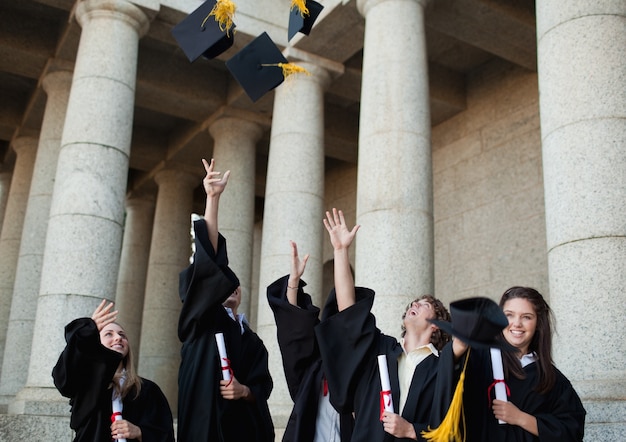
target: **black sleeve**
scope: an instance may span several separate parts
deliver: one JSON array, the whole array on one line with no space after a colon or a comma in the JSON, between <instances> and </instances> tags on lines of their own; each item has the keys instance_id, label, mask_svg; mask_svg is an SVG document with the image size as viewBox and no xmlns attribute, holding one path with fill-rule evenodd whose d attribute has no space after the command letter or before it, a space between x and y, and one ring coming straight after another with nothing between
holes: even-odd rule
<instances>
[{"instance_id":1,"label":"black sleeve","mask_svg":"<svg viewBox=\"0 0 626 442\"><path fill-rule=\"evenodd\" d=\"M135 400L136 404L133 404L137 414L136 421L132 421L130 416L128 420L140 428L142 433L142 440L145 442L174 442L173 418L170 407L166 398L156 383L142 378L142 386L140 396ZM132 395L132 391L129 395Z\"/></svg>"},{"instance_id":2,"label":"black sleeve","mask_svg":"<svg viewBox=\"0 0 626 442\"><path fill-rule=\"evenodd\" d=\"M375 363L377 343L381 333L376 327L375 318L370 312L374 299L374 291L364 288L357 288L357 303L321 322L315 329L323 363L323 368L326 375L333 405L339 412L351 412L354 408L354 396L364 367Z\"/></svg>"},{"instance_id":3,"label":"black sleeve","mask_svg":"<svg viewBox=\"0 0 626 442\"><path fill-rule=\"evenodd\" d=\"M319 322L319 308L313 305L310 296L304 292L303 287L307 284L301 281L298 289L297 300L297 306L292 305L287 299L286 294L288 279L288 275L271 284L267 289L267 296L269 305L273 312L277 328L277 338L281 353L286 380L291 398L295 401L302 379L313 363L320 358L319 350L316 342L314 328Z\"/></svg>"},{"instance_id":4,"label":"black sleeve","mask_svg":"<svg viewBox=\"0 0 626 442\"><path fill-rule=\"evenodd\" d=\"M217 254L210 244L207 227L204 220L194 221L196 251L194 255L194 262L179 275L179 293L183 306L181 310L178 327L178 333L181 343L193 339L203 332L214 320L217 309L239 285L237 277L228 266L228 262L225 238L219 234Z\"/></svg>"},{"instance_id":5,"label":"black sleeve","mask_svg":"<svg viewBox=\"0 0 626 442\"><path fill-rule=\"evenodd\" d=\"M65 327L65 337L67 344L52 371L52 376L56 387L62 395L71 399L72 407L71 426L76 429L96 410L101 392L106 390L122 358L121 354L106 348L101 344L99 334L95 322L89 318L80 318L73 321Z\"/></svg>"},{"instance_id":6,"label":"black sleeve","mask_svg":"<svg viewBox=\"0 0 626 442\"><path fill-rule=\"evenodd\" d=\"M548 393L549 397L549 412L535 414L537 421L539 437L539 442L555 442L560 441L575 442L579 442L583 440L584 432L584 427L586 412L579 397L572 386L568 379L557 370L557 379L554 388Z\"/></svg>"}]
</instances>

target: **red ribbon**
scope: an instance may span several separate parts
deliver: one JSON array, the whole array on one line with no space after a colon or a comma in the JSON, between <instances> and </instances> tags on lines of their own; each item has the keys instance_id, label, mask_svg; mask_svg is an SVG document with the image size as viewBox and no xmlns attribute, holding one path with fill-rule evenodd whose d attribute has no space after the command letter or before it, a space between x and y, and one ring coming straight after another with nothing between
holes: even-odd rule
<instances>
[{"instance_id":1,"label":"red ribbon","mask_svg":"<svg viewBox=\"0 0 626 442\"><path fill-rule=\"evenodd\" d=\"M507 397L511 396L510 395L510 391L508 385L506 384L504 379L494 379L494 380L490 385L487 392L488 398L489 407L490 409L492 405L491 392L497 383L504 383L506 390Z\"/></svg>"},{"instance_id":2,"label":"red ribbon","mask_svg":"<svg viewBox=\"0 0 626 442\"><path fill-rule=\"evenodd\" d=\"M328 385L327 380L324 376L323 381L323 396L327 396L328 394Z\"/></svg>"},{"instance_id":3,"label":"red ribbon","mask_svg":"<svg viewBox=\"0 0 626 442\"><path fill-rule=\"evenodd\" d=\"M385 406L391 403L391 390L380 391L380 421L382 421L385 410Z\"/></svg>"},{"instance_id":4,"label":"red ribbon","mask_svg":"<svg viewBox=\"0 0 626 442\"><path fill-rule=\"evenodd\" d=\"M227 388L230 384L231 384L234 377L234 373L230 365L230 360L227 358L222 358L222 360L226 361L227 365L226 366L222 366L222 371L228 370L228 371L230 374L230 379L226 385Z\"/></svg>"},{"instance_id":5,"label":"red ribbon","mask_svg":"<svg viewBox=\"0 0 626 442\"><path fill-rule=\"evenodd\" d=\"M122 414L122 413L118 411L119 412L114 412L111 416L111 421L112 423L115 422L116 418L116 416L121 416Z\"/></svg>"}]
</instances>

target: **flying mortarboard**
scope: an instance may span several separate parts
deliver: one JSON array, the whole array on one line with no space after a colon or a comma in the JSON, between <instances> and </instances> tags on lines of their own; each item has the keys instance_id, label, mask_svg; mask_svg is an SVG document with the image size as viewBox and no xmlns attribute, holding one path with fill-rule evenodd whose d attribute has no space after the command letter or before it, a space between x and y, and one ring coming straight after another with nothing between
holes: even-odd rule
<instances>
[{"instance_id":1,"label":"flying mortarboard","mask_svg":"<svg viewBox=\"0 0 626 442\"><path fill-rule=\"evenodd\" d=\"M288 62L266 32L264 32L256 38L226 62L226 66L253 102L255 102L266 93L278 86L284 81L285 77L293 73L300 72L308 73L305 69Z\"/></svg>"},{"instance_id":2,"label":"flying mortarboard","mask_svg":"<svg viewBox=\"0 0 626 442\"><path fill-rule=\"evenodd\" d=\"M236 6L229 0L207 0L170 31L191 63L201 56L211 59L219 55L231 47L234 41L234 30L235 26L232 20Z\"/></svg>"},{"instance_id":3,"label":"flying mortarboard","mask_svg":"<svg viewBox=\"0 0 626 442\"><path fill-rule=\"evenodd\" d=\"M292 0L291 4L288 29L288 40L291 40L296 33L300 32L308 36L315 21L323 9L323 5L313 0Z\"/></svg>"}]
</instances>

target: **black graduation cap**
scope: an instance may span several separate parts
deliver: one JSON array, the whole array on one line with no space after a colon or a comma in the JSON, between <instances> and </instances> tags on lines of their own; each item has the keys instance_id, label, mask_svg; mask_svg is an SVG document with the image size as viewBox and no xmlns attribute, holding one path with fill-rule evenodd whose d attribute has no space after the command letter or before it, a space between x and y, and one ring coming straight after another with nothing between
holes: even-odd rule
<instances>
[{"instance_id":1,"label":"black graduation cap","mask_svg":"<svg viewBox=\"0 0 626 442\"><path fill-rule=\"evenodd\" d=\"M300 32L308 36L315 21L323 9L323 5L313 0L301 0L304 4L306 9L308 9L308 13L304 13L298 5L296 1L292 1L292 5L290 12L288 30L288 41L290 41L296 33Z\"/></svg>"},{"instance_id":2,"label":"black graduation cap","mask_svg":"<svg viewBox=\"0 0 626 442\"><path fill-rule=\"evenodd\" d=\"M227 29L220 28L220 24L213 16L209 16L216 4L216 0L207 0L188 16L172 29L172 33L179 45L186 55L190 62L192 62L202 55L209 59L216 57L231 47L234 41L234 31L235 25L233 24Z\"/></svg>"},{"instance_id":3,"label":"black graduation cap","mask_svg":"<svg viewBox=\"0 0 626 442\"><path fill-rule=\"evenodd\" d=\"M283 82L285 77L283 71L279 64L287 64L288 62L266 32L265 31L242 49L230 59L226 63L227 68L252 100L254 102L256 101L266 93L279 85Z\"/></svg>"},{"instance_id":4,"label":"black graduation cap","mask_svg":"<svg viewBox=\"0 0 626 442\"><path fill-rule=\"evenodd\" d=\"M452 302L450 308L451 322L436 320L429 320L447 333L457 337L470 346L486 348L487 347L496 347L506 351L514 349L506 341L500 338L502 330L508 326L508 320L497 303L488 298L480 297L474 297Z\"/></svg>"}]
</instances>

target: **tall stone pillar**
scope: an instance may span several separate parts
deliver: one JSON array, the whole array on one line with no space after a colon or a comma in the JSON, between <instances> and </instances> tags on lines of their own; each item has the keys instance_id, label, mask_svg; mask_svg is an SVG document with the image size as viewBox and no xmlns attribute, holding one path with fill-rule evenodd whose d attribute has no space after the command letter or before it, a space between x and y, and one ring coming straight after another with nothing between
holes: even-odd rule
<instances>
[{"instance_id":1,"label":"tall stone pillar","mask_svg":"<svg viewBox=\"0 0 626 442\"><path fill-rule=\"evenodd\" d=\"M193 189L201 184L201 178L182 171L165 169L159 172L155 178L159 188L157 197L149 259L141 331L141 339L138 369L141 375L154 381L161 387L169 402L174 414L177 409L177 377L180 360L181 345L177 333L177 326L182 303L178 294L179 273L188 265L191 254L191 241L190 237L191 215L193 208Z\"/></svg>"},{"instance_id":2,"label":"tall stone pillar","mask_svg":"<svg viewBox=\"0 0 626 442\"><path fill-rule=\"evenodd\" d=\"M276 330L273 315L267 303L266 288L276 279L290 273L290 240L294 240L298 245L299 252L311 254L304 277L308 284L307 289L315 303L321 298L324 182L324 90L330 79L329 72L311 63L297 63L311 72L311 76L299 74L291 76L276 90L275 95L265 197L257 324L257 332L263 340L269 352L270 371L274 374L274 389L270 399L270 406L276 427L284 428L293 405L284 380L282 362L276 339Z\"/></svg>"},{"instance_id":3,"label":"tall stone pillar","mask_svg":"<svg viewBox=\"0 0 626 442\"><path fill-rule=\"evenodd\" d=\"M213 157L216 161L218 171L231 170L231 174L224 198L220 198L219 219L219 230L227 240L229 260L229 265L238 276L242 290L242 299L238 312L250 317L251 282L253 250L253 230L255 210L255 173L256 143L262 134L262 128L257 123L240 118L224 117L214 122L209 129L214 140Z\"/></svg>"},{"instance_id":4,"label":"tall stone pillar","mask_svg":"<svg viewBox=\"0 0 626 442\"><path fill-rule=\"evenodd\" d=\"M12 175L11 171L5 170L3 166L0 170L0 231L3 222L10 186L11 179Z\"/></svg>"},{"instance_id":5,"label":"tall stone pillar","mask_svg":"<svg viewBox=\"0 0 626 442\"><path fill-rule=\"evenodd\" d=\"M23 228L23 224L33 172L33 166L37 149L37 138L31 137L20 137L13 141L12 146L16 154L16 159L6 206L5 216L0 235L0 365L4 351L13 294L13 290Z\"/></svg>"},{"instance_id":6,"label":"tall stone pillar","mask_svg":"<svg viewBox=\"0 0 626 442\"><path fill-rule=\"evenodd\" d=\"M547 0L537 3L538 70L549 274L550 303L556 315L559 334L555 335L554 355L556 364L572 382L583 400L587 411L586 440L615 441L626 435L626 334L622 323L626 305L626 51L626 3L618 0L602 2L566 2Z\"/></svg>"},{"instance_id":7,"label":"tall stone pillar","mask_svg":"<svg viewBox=\"0 0 626 442\"><path fill-rule=\"evenodd\" d=\"M44 253L40 290L27 383L8 409L18 414L43 414L45 401L49 407L44 414L67 414L67 406L53 387L50 370L64 346L63 331L65 324L77 317L90 315L102 298L114 299L119 263L124 206L132 127L139 37L148 30L148 18L138 7L121 0L85 0L77 3L76 17L82 28L61 144Z\"/></svg>"},{"instance_id":8,"label":"tall stone pillar","mask_svg":"<svg viewBox=\"0 0 626 442\"><path fill-rule=\"evenodd\" d=\"M357 222L363 226L356 239L355 277L357 285L371 287L377 294L374 309L379 327L386 333L399 337L401 316L407 303L419 295L432 293L434 289L434 251L430 114L427 59L424 24L424 7L428 0L357 0L357 7L366 20L361 95L357 189Z\"/></svg>"},{"instance_id":9,"label":"tall stone pillar","mask_svg":"<svg viewBox=\"0 0 626 442\"><path fill-rule=\"evenodd\" d=\"M155 208L155 197L151 194L143 194L129 197L126 202L126 215L115 301L117 310L119 311L118 322L124 327L133 350L133 355L137 364L140 346L141 326L145 292Z\"/></svg>"},{"instance_id":10,"label":"tall stone pillar","mask_svg":"<svg viewBox=\"0 0 626 442\"><path fill-rule=\"evenodd\" d=\"M6 403L25 386L29 362L40 284L41 273L47 228L57 163L61 144L61 138L66 112L72 77L71 71L61 70L46 74L42 82L43 88L48 96L41 129L28 200L23 222L23 226L6 340L5 352L0 379L0 401Z\"/></svg>"}]
</instances>

